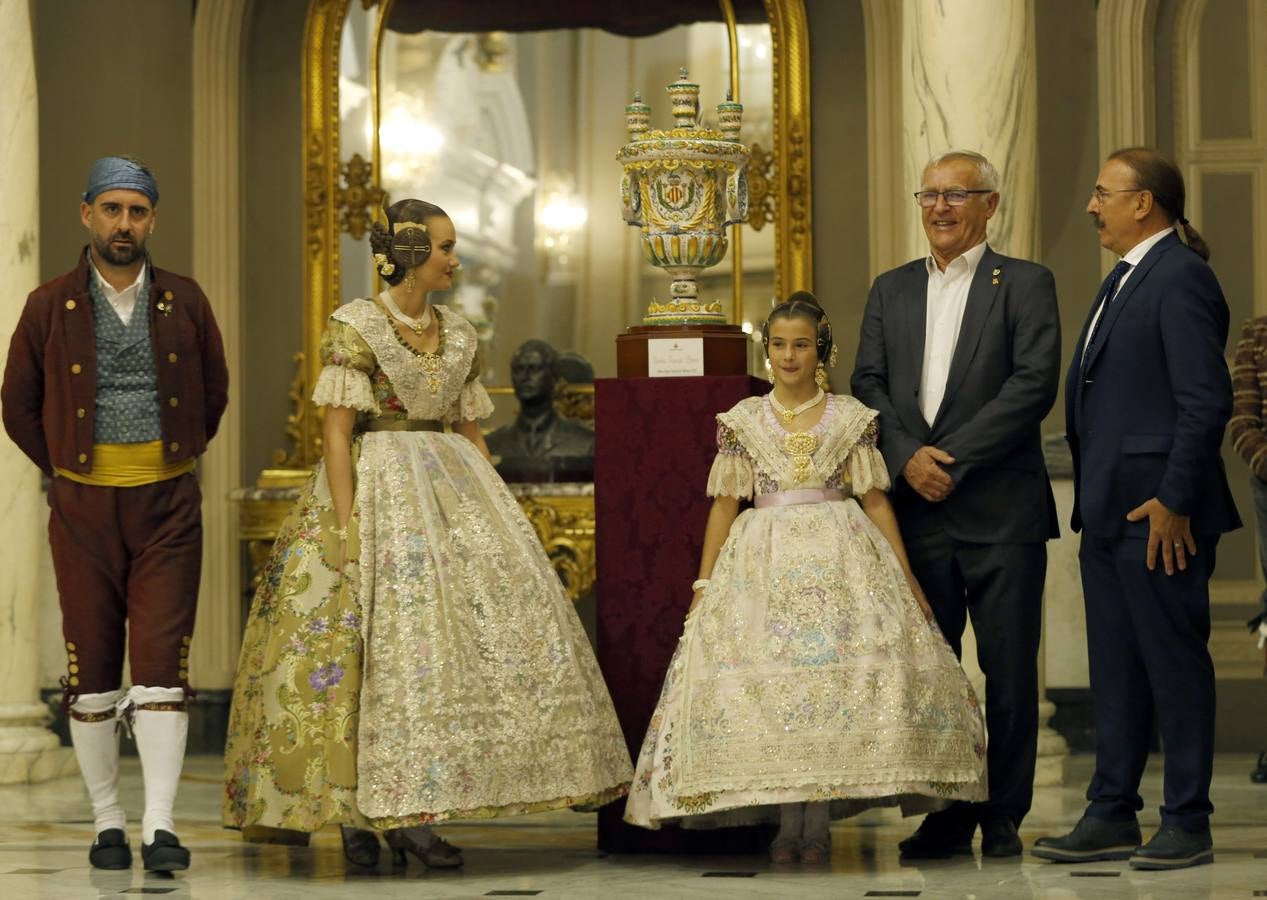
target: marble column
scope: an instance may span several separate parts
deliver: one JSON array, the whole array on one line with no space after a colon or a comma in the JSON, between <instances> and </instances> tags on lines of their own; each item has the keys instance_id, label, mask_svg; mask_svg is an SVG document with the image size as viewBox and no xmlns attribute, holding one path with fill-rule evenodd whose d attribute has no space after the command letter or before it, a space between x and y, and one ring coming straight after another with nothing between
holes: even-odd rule
<instances>
[{"instance_id":1,"label":"marble column","mask_svg":"<svg viewBox=\"0 0 1267 900\"><path fill-rule=\"evenodd\" d=\"M904 170L909 192L918 187L927 159L948 149L972 149L984 154L1000 172L1002 201L989 227L990 244L1003 254L1031 258L1036 245L1037 209L1037 109L1035 44L1033 0L989 0L947 3L942 0L909 0L903 5L902 30ZM907 259L925 255L928 249L918 210L912 199L906 206Z\"/></svg>"},{"instance_id":2,"label":"marble column","mask_svg":"<svg viewBox=\"0 0 1267 900\"><path fill-rule=\"evenodd\" d=\"M194 25L193 62L193 207L195 211L193 274L207 294L223 338L230 379L228 408L200 466L203 501L204 547L198 613L191 650L190 682L196 690L215 691L231 689L238 660L242 630L241 559L236 506L228 500L229 492L241 485L241 371L240 305L242 300L240 131L242 51L250 0L206 0L198 4Z\"/></svg>"},{"instance_id":3,"label":"marble column","mask_svg":"<svg viewBox=\"0 0 1267 900\"><path fill-rule=\"evenodd\" d=\"M902 196L906 259L922 257L929 251L918 207L907 197L920 185L924 167L930 158L949 149L970 149L984 154L999 171L1001 203L987 230L992 248L1009 255L1032 259L1037 245L1037 122L1036 61L1033 0L988 0L948 3L943 0L909 0L902 6L901 31L903 154L906 189ZM1055 708L1045 699L1045 658L1039 651L1039 705L1040 727L1036 784L1059 784L1068 752L1064 740L1047 725ZM970 627L963 644L964 669L980 692L985 681L976 662L976 643Z\"/></svg>"},{"instance_id":4,"label":"marble column","mask_svg":"<svg viewBox=\"0 0 1267 900\"><path fill-rule=\"evenodd\" d=\"M0 494L0 520L7 524L5 541L0 546L0 784L43 781L76 771L73 755L46 726L50 718L48 707L39 701L39 608L38 570L47 512L41 493L39 471L5 435L0 435L0 480L6 487ZM8 287L0 309L0 342L6 349L22 308L25 292L39 284L38 243L38 117L36 81L28 0L0 0L0 110L4 111L4 137L0 144L0 228L0 282Z\"/></svg>"}]
</instances>

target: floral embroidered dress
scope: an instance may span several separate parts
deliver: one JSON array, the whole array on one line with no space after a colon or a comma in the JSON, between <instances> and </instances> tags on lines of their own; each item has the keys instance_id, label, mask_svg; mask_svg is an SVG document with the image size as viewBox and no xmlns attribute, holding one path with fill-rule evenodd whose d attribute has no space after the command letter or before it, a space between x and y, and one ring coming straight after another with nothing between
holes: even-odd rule
<instances>
[{"instance_id":1,"label":"floral embroidered dress","mask_svg":"<svg viewBox=\"0 0 1267 900\"><path fill-rule=\"evenodd\" d=\"M907 814L940 807L952 799L985 800L983 723L975 694L945 639L921 614L892 548L854 499L873 488L888 489L888 477L876 444L876 412L849 396L830 395L818 426L794 435L779 425L768 398L748 398L717 418L719 451L709 477L707 493L757 501L735 519L697 608L688 616L641 750L624 818L646 828L690 816L683 824L705 827L774 818L773 804L833 799L833 815L851 814L869 806L900 804Z\"/></svg>"},{"instance_id":2,"label":"floral embroidered dress","mask_svg":"<svg viewBox=\"0 0 1267 900\"><path fill-rule=\"evenodd\" d=\"M478 380L477 337L471 325L446 307L435 307L441 339L436 353L420 354L406 346L375 302L357 299L334 312L321 344L322 368L313 402L358 409L353 451L355 493L345 555L341 556L335 514L323 466L319 464L279 534L249 615L234 691L226 753L225 824L313 831L335 821L391 828L458 818L490 817L606 802L626 792L632 768L615 712L583 629L535 533L504 483L471 442L439 425L487 417L493 406Z\"/></svg>"}]
</instances>

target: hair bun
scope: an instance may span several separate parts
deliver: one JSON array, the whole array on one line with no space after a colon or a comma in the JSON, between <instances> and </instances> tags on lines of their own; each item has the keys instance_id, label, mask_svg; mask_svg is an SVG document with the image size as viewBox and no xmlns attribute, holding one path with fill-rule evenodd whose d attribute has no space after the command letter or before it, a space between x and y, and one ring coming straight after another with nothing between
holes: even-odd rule
<instances>
[{"instance_id":1,"label":"hair bun","mask_svg":"<svg viewBox=\"0 0 1267 900\"><path fill-rule=\"evenodd\" d=\"M821 309L821 305L814 294L807 290L799 290L792 293L784 302L785 304L802 303L808 304L817 307Z\"/></svg>"}]
</instances>

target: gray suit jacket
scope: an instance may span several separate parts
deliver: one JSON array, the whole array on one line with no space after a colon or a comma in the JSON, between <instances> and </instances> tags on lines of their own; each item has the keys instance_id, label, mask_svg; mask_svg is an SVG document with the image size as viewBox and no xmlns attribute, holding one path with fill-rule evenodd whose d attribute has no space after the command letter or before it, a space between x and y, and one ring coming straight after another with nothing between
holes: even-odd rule
<instances>
[{"instance_id":1,"label":"gray suit jacket","mask_svg":"<svg viewBox=\"0 0 1267 900\"><path fill-rule=\"evenodd\" d=\"M869 293L851 386L856 397L879 412L880 447L893 482L893 502L903 534L914 535L943 530L958 540L983 543L1038 542L1059 536L1056 512L1042 452L1040 424L1055 402L1061 367L1060 325L1053 273L1033 262L1003 256L987 247L973 278L946 385L945 396L931 426L923 419L918 400L924 353L928 278L925 259L915 260L877 277ZM905 464L922 445L935 445L957 459L948 470L956 486L949 497L940 503L925 502L901 476Z\"/></svg>"}]
</instances>

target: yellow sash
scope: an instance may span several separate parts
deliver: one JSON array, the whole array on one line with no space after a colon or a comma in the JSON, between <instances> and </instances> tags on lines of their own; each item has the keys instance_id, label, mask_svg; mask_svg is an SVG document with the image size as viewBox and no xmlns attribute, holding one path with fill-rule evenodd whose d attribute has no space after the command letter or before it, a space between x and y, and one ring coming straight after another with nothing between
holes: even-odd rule
<instances>
[{"instance_id":1,"label":"yellow sash","mask_svg":"<svg viewBox=\"0 0 1267 900\"><path fill-rule=\"evenodd\" d=\"M78 473L55 467L55 474L82 484L117 487L133 487L169 480L192 471L196 465L194 459L172 464L167 463L163 458L163 445L161 439L149 442L121 444L95 444L93 448L92 469L89 473Z\"/></svg>"}]
</instances>

